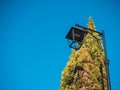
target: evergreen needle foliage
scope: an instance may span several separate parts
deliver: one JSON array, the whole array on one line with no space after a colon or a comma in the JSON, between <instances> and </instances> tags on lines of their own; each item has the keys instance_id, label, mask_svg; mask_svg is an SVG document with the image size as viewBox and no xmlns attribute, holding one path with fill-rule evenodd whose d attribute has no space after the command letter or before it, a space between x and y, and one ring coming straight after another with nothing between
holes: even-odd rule
<instances>
[{"instance_id":1,"label":"evergreen needle foliage","mask_svg":"<svg viewBox=\"0 0 120 90\"><path fill-rule=\"evenodd\" d=\"M106 70L105 68L104 59L104 53L102 43L101 39L100 41L100 36L96 33L95 33L88 31L91 33L96 37L97 37L97 39L92 36L91 34L87 34L83 43L82 47L77 51L72 50L72 53L68 62L62 73L61 81L60 90L104 90L102 89L107 90ZM88 21L88 28L95 30L96 30L96 28L92 19L92 17L90 17Z\"/></svg>"}]
</instances>

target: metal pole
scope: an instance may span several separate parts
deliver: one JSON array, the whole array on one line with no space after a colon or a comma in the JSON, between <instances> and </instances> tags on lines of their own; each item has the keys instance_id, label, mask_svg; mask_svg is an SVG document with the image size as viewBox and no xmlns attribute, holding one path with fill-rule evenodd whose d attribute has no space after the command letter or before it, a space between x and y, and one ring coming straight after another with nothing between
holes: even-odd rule
<instances>
[{"instance_id":1,"label":"metal pole","mask_svg":"<svg viewBox=\"0 0 120 90\"><path fill-rule=\"evenodd\" d=\"M105 56L105 60L104 60L106 68L106 72L107 80L107 84L108 90L111 90L110 78L109 69L109 60L107 58L107 54L106 47L105 34L103 30L102 32L102 36L104 49Z\"/></svg>"}]
</instances>

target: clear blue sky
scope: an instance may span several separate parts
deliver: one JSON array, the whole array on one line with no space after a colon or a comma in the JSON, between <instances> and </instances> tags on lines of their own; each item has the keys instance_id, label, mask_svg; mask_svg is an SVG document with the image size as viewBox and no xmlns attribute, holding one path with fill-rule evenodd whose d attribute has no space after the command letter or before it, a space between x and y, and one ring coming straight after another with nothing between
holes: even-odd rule
<instances>
[{"instance_id":1,"label":"clear blue sky","mask_svg":"<svg viewBox=\"0 0 120 90\"><path fill-rule=\"evenodd\" d=\"M119 30L120 24L120 0L37 0L0 0L0 90L59 90L60 83L61 73L66 64L68 60L69 55L71 54L71 50L70 50L64 37L65 37L71 26L74 26L74 24L79 23L80 25L87 26L89 16L92 16L98 31L105 30L106 35L107 49L108 57L110 60L110 70L111 78L112 90L120 90L120 36L120 28Z\"/></svg>"}]
</instances>

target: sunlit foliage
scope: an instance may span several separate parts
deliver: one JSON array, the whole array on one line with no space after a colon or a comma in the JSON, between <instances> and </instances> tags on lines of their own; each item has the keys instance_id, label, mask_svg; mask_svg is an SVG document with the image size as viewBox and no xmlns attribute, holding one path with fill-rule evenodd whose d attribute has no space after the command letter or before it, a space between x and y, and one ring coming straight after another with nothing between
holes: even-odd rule
<instances>
[{"instance_id":1,"label":"sunlit foliage","mask_svg":"<svg viewBox=\"0 0 120 90\"><path fill-rule=\"evenodd\" d=\"M84 42L81 48L77 51L72 50L72 54L70 55L69 60L67 63L67 64L62 73L61 80L60 90L103 90L104 87L104 90L107 90L106 72L104 61L104 54L103 50L102 41L101 42L100 37L97 33L89 32L93 34L87 34L85 38ZM88 21L88 28L95 30L96 30L96 28L92 19L92 17L90 17ZM98 38L96 38L92 37L94 36Z\"/></svg>"}]
</instances>

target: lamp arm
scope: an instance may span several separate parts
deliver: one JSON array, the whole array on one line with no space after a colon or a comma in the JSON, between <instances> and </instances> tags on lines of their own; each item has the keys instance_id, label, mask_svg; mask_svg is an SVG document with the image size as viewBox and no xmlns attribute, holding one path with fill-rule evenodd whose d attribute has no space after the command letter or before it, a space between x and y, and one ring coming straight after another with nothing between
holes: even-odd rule
<instances>
[{"instance_id":1,"label":"lamp arm","mask_svg":"<svg viewBox=\"0 0 120 90\"><path fill-rule=\"evenodd\" d=\"M98 33L101 37L102 33L89 28L84 27L78 24L76 24L74 25L81 28L85 28L83 29L87 30L97 33Z\"/></svg>"}]
</instances>

